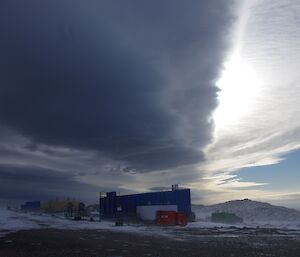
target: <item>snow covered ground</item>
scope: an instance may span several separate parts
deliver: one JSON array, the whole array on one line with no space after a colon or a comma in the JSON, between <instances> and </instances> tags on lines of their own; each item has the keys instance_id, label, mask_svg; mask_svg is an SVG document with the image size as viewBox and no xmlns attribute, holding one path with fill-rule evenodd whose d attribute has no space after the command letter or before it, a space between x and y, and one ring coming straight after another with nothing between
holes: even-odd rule
<instances>
[{"instance_id":1,"label":"snow covered ground","mask_svg":"<svg viewBox=\"0 0 300 257\"><path fill-rule=\"evenodd\" d=\"M20 248L24 256L40 256L39 251L45 256L61 256L62 251L67 256L78 256L78 252L83 254L80 256L87 256L87 249L90 256L101 256L106 252L110 256L118 256L112 254L122 252L122 256L134 256L138 252L140 256L157 256L157 251L165 250L165 254L159 256L194 256L195 252L207 251L210 256L218 256L215 251L216 247L222 252L243 253L235 256L257 256L258 251L264 254L258 256L297 256L300 236L300 229L296 230L268 228L247 227L243 224L235 226L202 221L190 223L185 227L171 227L149 226L142 224L126 224L117 228L113 222L105 221L97 222L67 220L61 216L53 216L42 213L26 213L0 209L0 240L1 256L20 256ZM44 228L54 228L49 230L37 230ZM74 244L81 246L74 249ZM130 253L130 255L123 255L123 253ZM16 233L12 233L19 230L23 230ZM282 252L289 255L281 255ZM45 248L48 252L44 254ZM75 234L73 230L77 230Z\"/></svg>"},{"instance_id":2,"label":"snow covered ground","mask_svg":"<svg viewBox=\"0 0 300 257\"><path fill-rule=\"evenodd\" d=\"M91 222L86 220L78 221L70 220L58 215L53 215L42 213L28 213L12 211L5 209L0 209L0 237L12 231L32 229L52 228L59 229L77 230L80 229L103 230L116 231L120 232L144 234L147 235L172 236L175 230L183 230L187 228L204 227L213 227L217 224L201 222L190 223L185 227L178 226L172 227L164 227L152 225L140 224L126 224L126 223L122 226L115 226L115 223L111 221L97 221Z\"/></svg>"},{"instance_id":3,"label":"snow covered ground","mask_svg":"<svg viewBox=\"0 0 300 257\"><path fill-rule=\"evenodd\" d=\"M69 229L104 229L111 230L128 232L145 233L150 233L154 230L160 229L157 227L150 227L138 225L133 225L115 226L114 222L106 221L102 221L100 222L96 221L92 222L84 220L80 221L75 221L67 219L61 216L45 214L46 213L29 213L17 212L4 209L0 209L0 231L6 230L10 230L33 229L46 228Z\"/></svg>"},{"instance_id":4,"label":"snow covered ground","mask_svg":"<svg viewBox=\"0 0 300 257\"><path fill-rule=\"evenodd\" d=\"M120 231L131 232L144 233L161 232L166 231L164 227L156 226L149 226L141 224L133 224L121 226L115 226L114 222L110 221L92 222L84 220L82 221L75 221L64 218L64 217L55 215L55 216L43 213L31 213L17 212L4 209L0 209L0 230L10 230L31 229L46 228L69 229L104 229ZM209 222L198 221L196 222L190 223L185 227L175 226L177 227L170 227L166 230L169 230L173 228L177 229L190 228L204 228L225 227L229 227L232 225L225 224L221 224Z\"/></svg>"},{"instance_id":5,"label":"snow covered ground","mask_svg":"<svg viewBox=\"0 0 300 257\"><path fill-rule=\"evenodd\" d=\"M124 226L115 226L114 222L109 221L93 222L82 220L84 221L75 221L67 219L61 216L55 216L43 213L27 213L12 211L0 208L0 237L1 237L10 232L19 230L49 228L75 230L81 229L102 230L106 230L119 232L134 233L156 236L174 236L174 234L182 235L188 231L193 231L197 230L202 231L207 230L223 232L233 231L234 234L236 231L240 232L245 226L249 228L255 228L258 224L241 224L233 226L228 224L213 223L208 221L203 221L199 220L195 222L190 223L185 227L178 227L180 226L170 227L150 226L142 224L124 224ZM300 232L300 228L296 226L290 227L282 226L279 222L277 227L274 224L269 226L268 225L260 226L261 228L265 227L296 229Z\"/></svg>"}]
</instances>

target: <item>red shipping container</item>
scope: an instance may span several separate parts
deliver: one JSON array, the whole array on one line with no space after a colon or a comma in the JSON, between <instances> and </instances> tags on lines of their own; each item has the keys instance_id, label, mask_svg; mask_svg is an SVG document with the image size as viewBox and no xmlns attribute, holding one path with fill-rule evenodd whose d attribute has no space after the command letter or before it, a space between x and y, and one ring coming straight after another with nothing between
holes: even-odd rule
<instances>
[{"instance_id":1,"label":"red shipping container","mask_svg":"<svg viewBox=\"0 0 300 257\"><path fill-rule=\"evenodd\" d=\"M177 215L177 225L184 226L186 226L188 222L188 218L186 213L178 212Z\"/></svg>"},{"instance_id":2,"label":"red shipping container","mask_svg":"<svg viewBox=\"0 0 300 257\"><path fill-rule=\"evenodd\" d=\"M177 223L177 212L175 211L157 211L157 223L161 225L176 225Z\"/></svg>"}]
</instances>

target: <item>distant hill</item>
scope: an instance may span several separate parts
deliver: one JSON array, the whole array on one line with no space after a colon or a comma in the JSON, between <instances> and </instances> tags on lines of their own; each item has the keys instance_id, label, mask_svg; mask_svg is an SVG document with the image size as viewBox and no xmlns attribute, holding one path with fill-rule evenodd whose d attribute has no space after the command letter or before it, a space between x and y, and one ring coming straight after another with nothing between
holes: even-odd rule
<instances>
[{"instance_id":1,"label":"distant hill","mask_svg":"<svg viewBox=\"0 0 300 257\"><path fill-rule=\"evenodd\" d=\"M268 203L260 202L246 199L244 200L236 200L230 201L223 203L208 206L200 205L193 205L192 207L193 211L196 215L196 220L208 220L212 213L217 212L222 212L233 213L242 218L243 218L245 224L258 225L265 225L288 227L300 227L300 212L296 210L283 207L279 206L275 206Z\"/></svg>"}]
</instances>

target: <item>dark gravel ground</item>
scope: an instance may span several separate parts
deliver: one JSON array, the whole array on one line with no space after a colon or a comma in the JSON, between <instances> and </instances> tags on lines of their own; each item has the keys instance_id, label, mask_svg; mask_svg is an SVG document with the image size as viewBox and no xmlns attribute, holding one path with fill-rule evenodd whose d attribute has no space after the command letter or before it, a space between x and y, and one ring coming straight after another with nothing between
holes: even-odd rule
<instances>
[{"instance_id":1,"label":"dark gravel ground","mask_svg":"<svg viewBox=\"0 0 300 257\"><path fill-rule=\"evenodd\" d=\"M190 256L203 257L256 257L260 256L271 257L300 257L300 236L287 236L268 232L242 235L223 234L217 234L213 232L205 231L201 234L201 230L187 230L178 236L170 237L156 235L150 236L100 230L69 230L47 229L40 229L38 230L25 230L12 233L0 238L0 257L84 257L107 256L113 257L121 256L125 257L130 256L154 256L171 257L182 256L186 257Z\"/></svg>"}]
</instances>

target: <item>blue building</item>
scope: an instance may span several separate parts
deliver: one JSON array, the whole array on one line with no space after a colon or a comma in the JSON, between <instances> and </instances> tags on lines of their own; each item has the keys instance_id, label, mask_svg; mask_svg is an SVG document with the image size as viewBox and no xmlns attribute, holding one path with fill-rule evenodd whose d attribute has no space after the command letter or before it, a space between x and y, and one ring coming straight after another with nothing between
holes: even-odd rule
<instances>
[{"instance_id":1,"label":"blue building","mask_svg":"<svg viewBox=\"0 0 300 257\"><path fill-rule=\"evenodd\" d=\"M191 213L191 198L190 189L178 189L178 187L172 186L172 190L168 191L143 193L117 196L116 192L112 192L106 193L106 196L100 198L100 213L101 217L107 218L122 217L137 217L137 206L167 206L165 205L173 206L177 206L177 210L180 212L185 212L189 217Z\"/></svg>"},{"instance_id":2,"label":"blue building","mask_svg":"<svg viewBox=\"0 0 300 257\"><path fill-rule=\"evenodd\" d=\"M21 210L28 211L30 211L39 210L41 206L40 201L29 201L31 202L26 202L26 203L21 205Z\"/></svg>"}]
</instances>

